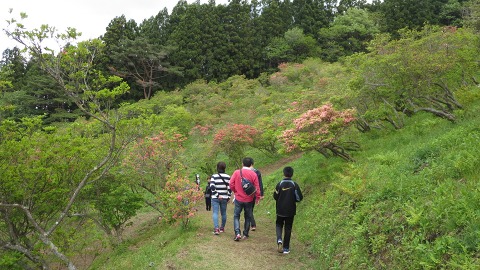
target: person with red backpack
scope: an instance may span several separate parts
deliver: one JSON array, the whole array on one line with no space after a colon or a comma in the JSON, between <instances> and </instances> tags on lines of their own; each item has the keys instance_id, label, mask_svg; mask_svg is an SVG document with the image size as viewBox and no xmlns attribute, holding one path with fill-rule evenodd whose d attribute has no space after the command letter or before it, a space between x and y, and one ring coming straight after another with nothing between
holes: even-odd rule
<instances>
[{"instance_id":1,"label":"person with red backpack","mask_svg":"<svg viewBox=\"0 0 480 270\"><path fill-rule=\"evenodd\" d=\"M248 239L252 215L252 205L259 202L260 198L260 189L257 175L250 167L253 163L253 159L249 157L245 157L242 161L243 167L234 172L230 180L230 187L234 195L234 234L235 232L234 240L239 241L242 239ZM240 216L242 211L244 211L244 223L243 238L240 226ZM252 190L251 195L246 193Z\"/></svg>"}]
</instances>

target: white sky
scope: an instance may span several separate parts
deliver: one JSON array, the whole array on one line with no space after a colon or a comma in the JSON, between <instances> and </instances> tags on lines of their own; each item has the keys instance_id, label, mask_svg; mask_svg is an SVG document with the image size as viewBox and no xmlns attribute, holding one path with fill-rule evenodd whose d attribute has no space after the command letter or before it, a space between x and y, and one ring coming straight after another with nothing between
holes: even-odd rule
<instances>
[{"instance_id":1,"label":"white sky","mask_svg":"<svg viewBox=\"0 0 480 270\"><path fill-rule=\"evenodd\" d=\"M29 17L22 21L29 30L38 28L43 24L56 27L62 33L68 27L72 27L83 33L79 40L86 40L99 37L104 34L109 23L116 17L124 15L127 20L134 19L139 25L143 20L155 15L166 7L169 15L179 0L79 0L75 1L69 0L0 0L0 58L4 50L8 48L13 48L17 43L9 39L3 30L7 25L6 20L13 18L19 19L20 12L25 12ZM215 0L216 4L228 4L228 0ZM209 0L201 0L200 3L207 3ZM188 3L192 3L196 0L187 0ZM11 14L9 12L10 8L14 9Z\"/></svg>"}]
</instances>

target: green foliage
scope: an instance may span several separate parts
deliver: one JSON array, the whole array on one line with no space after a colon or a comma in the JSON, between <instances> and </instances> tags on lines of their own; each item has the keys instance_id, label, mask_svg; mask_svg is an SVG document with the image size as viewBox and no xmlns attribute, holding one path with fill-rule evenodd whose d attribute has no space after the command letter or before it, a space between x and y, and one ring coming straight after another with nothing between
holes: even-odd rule
<instances>
[{"instance_id":1,"label":"green foliage","mask_svg":"<svg viewBox=\"0 0 480 270\"><path fill-rule=\"evenodd\" d=\"M350 65L359 67L361 71L356 79L352 80L350 86L355 88L358 112L369 122L382 121L387 122L397 129L403 127L403 115L410 116L415 113L426 112L453 122L456 121L455 111L464 107L456 97L457 90L476 81L478 70L475 66L478 53L478 37L463 29L449 28L425 27L422 32L404 30L402 39L386 43L385 36L381 36L370 44L375 48L372 53L364 55L357 55L349 59Z\"/></svg>"},{"instance_id":2,"label":"green foliage","mask_svg":"<svg viewBox=\"0 0 480 270\"><path fill-rule=\"evenodd\" d=\"M372 15L367 10L355 8L350 8L343 14L337 16L330 26L320 29L319 33L322 50L322 59L331 62L336 62L339 58L361 52L366 52L367 44L374 36L380 32L379 28L374 21Z\"/></svg>"},{"instance_id":3,"label":"green foliage","mask_svg":"<svg viewBox=\"0 0 480 270\"><path fill-rule=\"evenodd\" d=\"M118 240L121 240L122 232L130 218L134 217L138 210L144 205L143 201L143 197L136 193L132 192L131 188L126 183L120 183L114 179L107 179L110 181L104 181L100 183L90 192L96 196L91 200L100 217L100 222L107 232L113 230ZM115 240L114 243L118 243Z\"/></svg>"}]
</instances>

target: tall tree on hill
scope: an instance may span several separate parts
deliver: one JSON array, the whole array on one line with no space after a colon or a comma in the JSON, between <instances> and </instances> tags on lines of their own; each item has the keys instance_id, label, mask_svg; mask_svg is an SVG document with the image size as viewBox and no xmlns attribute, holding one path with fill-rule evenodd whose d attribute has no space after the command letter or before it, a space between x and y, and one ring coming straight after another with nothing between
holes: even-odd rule
<instances>
[{"instance_id":1,"label":"tall tree on hill","mask_svg":"<svg viewBox=\"0 0 480 270\"><path fill-rule=\"evenodd\" d=\"M305 35L309 35L317 38L319 29L328 26L333 20L335 13L336 6L337 0L294 0L292 3L294 23L294 26L301 28L304 31Z\"/></svg>"},{"instance_id":2,"label":"tall tree on hill","mask_svg":"<svg viewBox=\"0 0 480 270\"><path fill-rule=\"evenodd\" d=\"M22 102L24 112L28 112L29 115L46 115L44 122L49 123L57 121L72 121L79 117L80 113L74 110L78 109L60 89L58 83L45 72L42 70L38 60L34 58L28 63L23 85L22 89L28 97L24 100Z\"/></svg>"},{"instance_id":3,"label":"tall tree on hill","mask_svg":"<svg viewBox=\"0 0 480 270\"><path fill-rule=\"evenodd\" d=\"M214 3L204 4L195 3L187 5L186 1L179 1L172 12L170 25L172 32L169 38L168 44L177 48L171 55L171 63L184 69L184 78L177 81L179 85L185 85L195 80L204 78L206 79L215 77L214 72L215 68L222 70L227 63L215 62L214 55L222 46L221 39L222 33L218 31L222 26L217 17L216 9Z\"/></svg>"},{"instance_id":4,"label":"tall tree on hill","mask_svg":"<svg viewBox=\"0 0 480 270\"><path fill-rule=\"evenodd\" d=\"M247 73L251 66L250 58L251 45L253 41L253 35L256 31L252 27L250 14L251 10L250 6L246 1L240 0L232 0L224 10L223 8L222 19L223 29L227 39L223 42L226 54L224 57L226 62L225 69L226 73L219 79L224 80L232 76Z\"/></svg>"},{"instance_id":5,"label":"tall tree on hill","mask_svg":"<svg viewBox=\"0 0 480 270\"><path fill-rule=\"evenodd\" d=\"M282 37L286 31L293 26L293 16L291 3L290 1L268 0L262 0L262 10L261 15L258 19L257 26L259 28L258 33L262 41L263 47L264 49L271 42L273 38L278 37ZM265 58L266 64L266 70L276 70L277 66L277 62L270 62Z\"/></svg>"},{"instance_id":6,"label":"tall tree on hill","mask_svg":"<svg viewBox=\"0 0 480 270\"><path fill-rule=\"evenodd\" d=\"M405 27L418 30L426 24L435 25L449 25L458 22L460 18L459 7L466 0L425 0L421 1L411 0L386 0L381 3L377 2L374 5L383 16L384 30L385 31L398 36L397 31Z\"/></svg>"},{"instance_id":7,"label":"tall tree on hill","mask_svg":"<svg viewBox=\"0 0 480 270\"><path fill-rule=\"evenodd\" d=\"M169 17L168 10L165 8L156 15L142 21L142 23L138 26L139 36L140 36L148 40L151 44L166 45L168 38L168 32Z\"/></svg>"},{"instance_id":8,"label":"tall tree on hill","mask_svg":"<svg viewBox=\"0 0 480 270\"><path fill-rule=\"evenodd\" d=\"M116 70L118 68L115 64L115 60L112 56L115 49L118 49L118 45L121 41L128 40L134 40L138 35L138 27L137 23L133 20L127 20L125 16L121 14L121 16L113 18L107 27L105 32L101 39L104 42L105 46L97 57L97 67L103 71L108 72L113 66ZM129 94L122 98L132 98L136 99L140 98L134 95L138 92L133 88L132 94ZM127 79L126 82L133 86L134 85L134 81L130 79Z\"/></svg>"},{"instance_id":9,"label":"tall tree on hill","mask_svg":"<svg viewBox=\"0 0 480 270\"><path fill-rule=\"evenodd\" d=\"M353 8L363 8L368 5L366 0L340 0L337 6L337 13L340 14L344 14L348 9Z\"/></svg>"},{"instance_id":10,"label":"tall tree on hill","mask_svg":"<svg viewBox=\"0 0 480 270\"><path fill-rule=\"evenodd\" d=\"M164 46L149 43L147 38L139 37L133 40L127 39L120 41L118 45L112 47L111 56L113 64L110 68L113 74L130 80L142 90L144 99L150 99L156 90L162 89L165 85L161 79L168 74L174 74L181 76L180 69L171 65L167 59L169 53L171 49Z\"/></svg>"}]
</instances>

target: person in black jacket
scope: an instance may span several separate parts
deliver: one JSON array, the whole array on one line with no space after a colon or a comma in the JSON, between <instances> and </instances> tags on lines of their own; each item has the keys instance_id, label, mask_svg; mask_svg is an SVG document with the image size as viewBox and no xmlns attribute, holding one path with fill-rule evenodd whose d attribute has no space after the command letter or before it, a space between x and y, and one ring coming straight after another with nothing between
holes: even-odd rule
<instances>
[{"instance_id":1,"label":"person in black jacket","mask_svg":"<svg viewBox=\"0 0 480 270\"><path fill-rule=\"evenodd\" d=\"M211 201L212 191L210 185L210 177L211 179L210 175L207 179L207 183L206 187L204 191L204 194L206 206L206 211L211 211Z\"/></svg>"},{"instance_id":2,"label":"person in black jacket","mask_svg":"<svg viewBox=\"0 0 480 270\"><path fill-rule=\"evenodd\" d=\"M278 252L286 254L290 253L290 241L294 218L296 211L296 203L301 201L303 198L299 185L291 179L294 171L292 167L285 167L283 170L284 178L276 186L273 196L276 201L276 232ZM282 242L282 234L284 228L284 237Z\"/></svg>"},{"instance_id":3,"label":"person in black jacket","mask_svg":"<svg viewBox=\"0 0 480 270\"><path fill-rule=\"evenodd\" d=\"M254 160L252 159L251 158L252 164L250 167L257 175L260 188L260 199L263 199L264 195L264 192L262 178L261 172L258 169L254 168ZM253 212L255 204L252 204L252 208L251 225L251 230L254 231L256 230L256 223ZM246 213L245 214L246 216Z\"/></svg>"}]
</instances>

